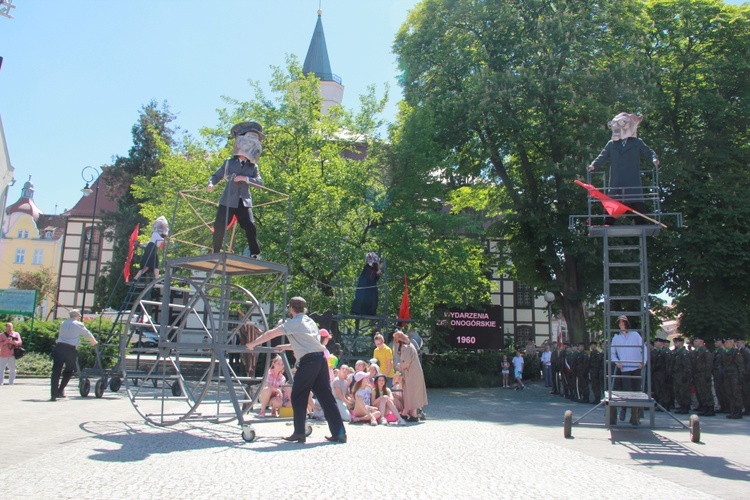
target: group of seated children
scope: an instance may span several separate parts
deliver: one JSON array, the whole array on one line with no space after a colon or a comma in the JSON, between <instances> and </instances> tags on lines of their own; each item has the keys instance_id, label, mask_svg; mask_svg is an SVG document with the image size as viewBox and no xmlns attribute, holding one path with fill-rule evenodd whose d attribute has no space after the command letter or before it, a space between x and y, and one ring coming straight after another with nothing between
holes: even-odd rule
<instances>
[{"instance_id":1,"label":"group of seated children","mask_svg":"<svg viewBox=\"0 0 750 500\"><path fill-rule=\"evenodd\" d=\"M355 363L355 370L344 364L333 370L334 376L332 388L342 419L351 423L368 422L374 426L392 423L399 425L407 424L402 416L403 404L401 392L401 374L397 371L393 378L392 390L387 387L387 377L380 373L377 363L360 360ZM258 400L260 407L259 417L266 417L266 410L270 407L272 416L277 416L280 407L290 407L291 386L287 384L283 359L278 354L273 359ZM311 400L308 406L308 413L315 414L316 401Z\"/></svg>"},{"instance_id":2,"label":"group of seated children","mask_svg":"<svg viewBox=\"0 0 750 500\"><path fill-rule=\"evenodd\" d=\"M353 371L348 365L341 365L337 371L336 378L332 385L334 395L337 401L342 418L352 423L361 422L368 422L374 426L379 424L384 425L392 422L402 426L406 423L401 414L403 409L400 374L397 372L393 379L393 391L387 387L387 377L379 372L379 366L374 362L368 365L364 360L358 360Z\"/></svg>"}]
</instances>

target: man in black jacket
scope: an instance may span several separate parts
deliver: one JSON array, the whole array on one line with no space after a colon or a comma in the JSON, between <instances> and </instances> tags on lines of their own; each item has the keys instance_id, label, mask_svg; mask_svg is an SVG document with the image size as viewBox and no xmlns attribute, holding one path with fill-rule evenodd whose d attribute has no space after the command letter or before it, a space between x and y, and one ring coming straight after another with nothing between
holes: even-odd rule
<instances>
[{"instance_id":1,"label":"man in black jacket","mask_svg":"<svg viewBox=\"0 0 750 500\"><path fill-rule=\"evenodd\" d=\"M227 225L234 215L241 228L245 231L250 253L253 258L259 258L260 249L257 239L257 233L252 212L252 199L249 189L251 185L264 185L259 172L257 163L262 150L261 141L265 138L261 125L255 122L243 122L234 126L231 131L231 137L235 139L232 158L225 161L210 178L207 190L212 191L215 185L226 179L226 186L220 200L214 225L213 244L213 252L218 254L221 250Z\"/></svg>"}]
</instances>

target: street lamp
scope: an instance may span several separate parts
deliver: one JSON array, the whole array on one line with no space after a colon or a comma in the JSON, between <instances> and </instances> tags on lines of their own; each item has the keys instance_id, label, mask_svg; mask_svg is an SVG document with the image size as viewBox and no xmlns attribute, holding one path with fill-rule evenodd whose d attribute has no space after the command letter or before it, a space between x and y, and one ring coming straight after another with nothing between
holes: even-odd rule
<instances>
[{"instance_id":1,"label":"street lamp","mask_svg":"<svg viewBox=\"0 0 750 500\"><path fill-rule=\"evenodd\" d=\"M544 294L544 298L548 305L548 309L549 331L549 339L550 347L553 341L552 322L551 306L555 299L555 293L549 291Z\"/></svg>"},{"instance_id":2,"label":"street lamp","mask_svg":"<svg viewBox=\"0 0 750 500\"><path fill-rule=\"evenodd\" d=\"M94 241L94 230L99 188L98 179L101 173L96 167L85 166L81 172L82 178L86 183L82 191L83 195L87 197L94 193L94 201L92 213L90 232L86 261L86 270L84 280L84 287L82 301L81 313L84 314L86 306L86 297L88 286L92 249ZM94 190L89 186L95 185ZM87 234L84 231L84 239Z\"/></svg>"}]
</instances>

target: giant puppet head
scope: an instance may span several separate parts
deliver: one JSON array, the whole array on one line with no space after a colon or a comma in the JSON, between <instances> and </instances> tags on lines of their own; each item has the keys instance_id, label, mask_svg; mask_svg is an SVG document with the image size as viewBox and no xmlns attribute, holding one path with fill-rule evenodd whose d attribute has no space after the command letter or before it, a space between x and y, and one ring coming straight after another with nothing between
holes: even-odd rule
<instances>
[{"instance_id":1,"label":"giant puppet head","mask_svg":"<svg viewBox=\"0 0 750 500\"><path fill-rule=\"evenodd\" d=\"M266 138L262 131L262 126L256 122L242 122L231 128L231 136L236 140L232 152L232 156L243 156L253 163L257 163L262 150L261 141Z\"/></svg>"},{"instance_id":2,"label":"giant puppet head","mask_svg":"<svg viewBox=\"0 0 750 500\"><path fill-rule=\"evenodd\" d=\"M169 232L169 226L166 217L160 215L154 222L152 228L152 233L157 233L163 237L167 236Z\"/></svg>"},{"instance_id":3,"label":"giant puppet head","mask_svg":"<svg viewBox=\"0 0 750 500\"><path fill-rule=\"evenodd\" d=\"M612 131L611 141L617 141L633 137L637 137L637 127L643 119L643 117L638 115L622 112L615 116L607 125Z\"/></svg>"}]
</instances>

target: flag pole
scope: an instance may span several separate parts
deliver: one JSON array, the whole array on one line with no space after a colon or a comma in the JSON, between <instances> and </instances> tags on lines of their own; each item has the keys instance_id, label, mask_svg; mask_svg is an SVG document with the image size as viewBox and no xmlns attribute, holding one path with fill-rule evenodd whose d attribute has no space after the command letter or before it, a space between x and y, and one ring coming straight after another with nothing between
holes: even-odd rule
<instances>
[{"instance_id":1,"label":"flag pole","mask_svg":"<svg viewBox=\"0 0 750 500\"><path fill-rule=\"evenodd\" d=\"M629 207L628 208L629 210L635 214L662 227L663 228L667 230L668 226L656 220L637 211Z\"/></svg>"}]
</instances>

